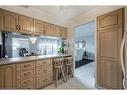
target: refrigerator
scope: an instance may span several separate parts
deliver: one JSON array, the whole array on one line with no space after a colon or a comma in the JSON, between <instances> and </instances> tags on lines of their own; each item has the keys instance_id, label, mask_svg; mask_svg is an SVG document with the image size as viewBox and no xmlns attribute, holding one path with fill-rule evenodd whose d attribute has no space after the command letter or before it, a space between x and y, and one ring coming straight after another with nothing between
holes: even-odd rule
<instances>
[{"instance_id":1,"label":"refrigerator","mask_svg":"<svg viewBox=\"0 0 127 95\"><path fill-rule=\"evenodd\" d=\"M121 49L120 53L121 55L120 54L121 58L121 66L123 74L123 85L124 89L127 89L127 30L124 31L123 39L121 45Z\"/></svg>"},{"instance_id":2,"label":"refrigerator","mask_svg":"<svg viewBox=\"0 0 127 95\"><path fill-rule=\"evenodd\" d=\"M0 60L2 57L2 35L0 31Z\"/></svg>"},{"instance_id":3,"label":"refrigerator","mask_svg":"<svg viewBox=\"0 0 127 95\"><path fill-rule=\"evenodd\" d=\"M7 52L6 53L7 49L6 46L7 48L6 44L7 45L6 39L7 41L8 33L0 32L0 59L5 58L6 58Z\"/></svg>"}]
</instances>

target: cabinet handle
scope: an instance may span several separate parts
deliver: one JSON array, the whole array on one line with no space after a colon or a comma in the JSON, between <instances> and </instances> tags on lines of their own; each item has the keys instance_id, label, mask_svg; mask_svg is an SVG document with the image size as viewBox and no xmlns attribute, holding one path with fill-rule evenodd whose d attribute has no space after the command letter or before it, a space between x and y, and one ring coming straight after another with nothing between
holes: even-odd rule
<instances>
[{"instance_id":1,"label":"cabinet handle","mask_svg":"<svg viewBox=\"0 0 127 95\"><path fill-rule=\"evenodd\" d=\"M43 64L46 64L46 62L43 62Z\"/></svg>"},{"instance_id":2,"label":"cabinet handle","mask_svg":"<svg viewBox=\"0 0 127 95\"><path fill-rule=\"evenodd\" d=\"M30 64L29 64L23 66L26 68L30 66Z\"/></svg>"},{"instance_id":3,"label":"cabinet handle","mask_svg":"<svg viewBox=\"0 0 127 95\"><path fill-rule=\"evenodd\" d=\"M26 72L28 73L24 73L24 76L26 76L30 74L30 72Z\"/></svg>"},{"instance_id":4,"label":"cabinet handle","mask_svg":"<svg viewBox=\"0 0 127 95\"><path fill-rule=\"evenodd\" d=\"M47 69L46 69L42 71L45 72L43 73L47 72Z\"/></svg>"},{"instance_id":5,"label":"cabinet handle","mask_svg":"<svg viewBox=\"0 0 127 95\"><path fill-rule=\"evenodd\" d=\"M30 82L30 80L26 80L28 81L25 81L22 83L26 84Z\"/></svg>"},{"instance_id":6,"label":"cabinet handle","mask_svg":"<svg viewBox=\"0 0 127 95\"><path fill-rule=\"evenodd\" d=\"M18 28L19 26L19 30L21 30L21 26L19 24Z\"/></svg>"},{"instance_id":7,"label":"cabinet handle","mask_svg":"<svg viewBox=\"0 0 127 95\"><path fill-rule=\"evenodd\" d=\"M17 24L16 27L17 31L19 28Z\"/></svg>"},{"instance_id":8,"label":"cabinet handle","mask_svg":"<svg viewBox=\"0 0 127 95\"><path fill-rule=\"evenodd\" d=\"M44 79L43 82L46 82L47 79Z\"/></svg>"}]
</instances>

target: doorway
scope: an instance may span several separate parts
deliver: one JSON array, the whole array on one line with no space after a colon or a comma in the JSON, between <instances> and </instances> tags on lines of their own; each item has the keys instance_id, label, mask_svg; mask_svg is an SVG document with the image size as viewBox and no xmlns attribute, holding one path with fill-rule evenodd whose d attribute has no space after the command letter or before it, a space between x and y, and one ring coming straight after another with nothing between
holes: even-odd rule
<instances>
[{"instance_id":1,"label":"doorway","mask_svg":"<svg viewBox=\"0 0 127 95\"><path fill-rule=\"evenodd\" d=\"M95 62L94 64L95 56L95 21L94 21L80 25L74 28L76 29L74 29L75 35L75 75L83 84L86 88L90 89L94 89L95 87Z\"/></svg>"}]
</instances>

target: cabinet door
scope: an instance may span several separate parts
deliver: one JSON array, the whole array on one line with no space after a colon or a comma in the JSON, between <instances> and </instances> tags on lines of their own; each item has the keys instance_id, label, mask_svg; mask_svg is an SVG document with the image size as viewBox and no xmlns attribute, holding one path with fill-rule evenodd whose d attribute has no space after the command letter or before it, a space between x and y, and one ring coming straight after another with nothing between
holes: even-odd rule
<instances>
[{"instance_id":1,"label":"cabinet door","mask_svg":"<svg viewBox=\"0 0 127 95\"><path fill-rule=\"evenodd\" d=\"M0 10L0 29L1 31L5 31L18 32L18 15L14 13L7 11L3 10Z\"/></svg>"},{"instance_id":2,"label":"cabinet door","mask_svg":"<svg viewBox=\"0 0 127 95\"><path fill-rule=\"evenodd\" d=\"M98 84L103 87L105 87L109 89L118 89L122 88L122 80L121 82L122 78L122 73L120 63L121 62L117 61L105 60L101 59L100 61L100 59L96 62L98 62L98 75L99 79L98 80Z\"/></svg>"},{"instance_id":3,"label":"cabinet door","mask_svg":"<svg viewBox=\"0 0 127 95\"><path fill-rule=\"evenodd\" d=\"M122 28L113 28L111 29L103 30L98 32L97 35L98 33L97 39L98 37L98 49L97 47L98 51L98 57L101 58L108 58L112 59L119 60L120 56L120 49L122 38Z\"/></svg>"},{"instance_id":4,"label":"cabinet door","mask_svg":"<svg viewBox=\"0 0 127 95\"><path fill-rule=\"evenodd\" d=\"M33 19L25 16L19 16L19 32L22 33L29 34L33 34L34 28L33 23L34 25Z\"/></svg>"},{"instance_id":5,"label":"cabinet door","mask_svg":"<svg viewBox=\"0 0 127 95\"><path fill-rule=\"evenodd\" d=\"M44 22L38 20L34 20L34 34L37 35L44 35Z\"/></svg>"},{"instance_id":6,"label":"cabinet door","mask_svg":"<svg viewBox=\"0 0 127 95\"><path fill-rule=\"evenodd\" d=\"M55 36L56 37L60 37L60 27L59 26L55 26L54 32Z\"/></svg>"},{"instance_id":7,"label":"cabinet door","mask_svg":"<svg viewBox=\"0 0 127 95\"><path fill-rule=\"evenodd\" d=\"M97 29L100 30L111 28L113 28L117 27L122 26L123 22L122 24L123 20L121 19L123 14L123 10L121 7L121 9L111 12L108 13L101 16L97 17Z\"/></svg>"},{"instance_id":8,"label":"cabinet door","mask_svg":"<svg viewBox=\"0 0 127 95\"><path fill-rule=\"evenodd\" d=\"M46 23L45 26L45 35L47 36L58 37L58 34L56 30L56 26L52 24Z\"/></svg>"},{"instance_id":9,"label":"cabinet door","mask_svg":"<svg viewBox=\"0 0 127 95\"><path fill-rule=\"evenodd\" d=\"M0 89L14 89L15 87L15 77L16 79L15 72L15 65L6 65L4 66L0 66Z\"/></svg>"},{"instance_id":10,"label":"cabinet door","mask_svg":"<svg viewBox=\"0 0 127 95\"><path fill-rule=\"evenodd\" d=\"M45 36L52 36L53 34L51 31L51 24L47 23L45 23Z\"/></svg>"},{"instance_id":11,"label":"cabinet door","mask_svg":"<svg viewBox=\"0 0 127 95\"><path fill-rule=\"evenodd\" d=\"M117 9L119 10L114 11L98 17L97 20L98 25L97 23L98 28L97 33L97 84L102 87L110 89L117 89L121 88L122 90L122 72L120 60L120 48L122 40L123 30L122 22L123 20L122 9Z\"/></svg>"},{"instance_id":12,"label":"cabinet door","mask_svg":"<svg viewBox=\"0 0 127 95\"><path fill-rule=\"evenodd\" d=\"M60 37L64 39L66 39L67 35L67 29L62 27L60 30Z\"/></svg>"}]
</instances>

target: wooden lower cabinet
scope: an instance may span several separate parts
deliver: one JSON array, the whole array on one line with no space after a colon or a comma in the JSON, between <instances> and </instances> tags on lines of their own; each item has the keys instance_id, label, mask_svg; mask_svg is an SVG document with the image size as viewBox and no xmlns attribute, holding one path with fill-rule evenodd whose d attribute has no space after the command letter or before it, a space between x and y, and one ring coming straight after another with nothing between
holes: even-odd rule
<instances>
[{"instance_id":1,"label":"wooden lower cabinet","mask_svg":"<svg viewBox=\"0 0 127 95\"><path fill-rule=\"evenodd\" d=\"M36 86L37 88L41 88L51 83L53 79L53 73L52 69L53 71L52 66L52 60L39 60L41 61L37 61L36 66Z\"/></svg>"},{"instance_id":2,"label":"wooden lower cabinet","mask_svg":"<svg viewBox=\"0 0 127 95\"><path fill-rule=\"evenodd\" d=\"M16 83L15 80L16 82L15 78L16 74L15 73L15 64L11 65L8 65L0 66L0 89L13 89L17 88L15 87Z\"/></svg>"},{"instance_id":3,"label":"wooden lower cabinet","mask_svg":"<svg viewBox=\"0 0 127 95\"><path fill-rule=\"evenodd\" d=\"M52 76L53 78L52 69L52 59L45 59L47 60L43 59L45 60L34 61L18 63L9 65L6 65L0 66L0 89L31 89L42 88L47 85L51 83L53 79Z\"/></svg>"},{"instance_id":4,"label":"wooden lower cabinet","mask_svg":"<svg viewBox=\"0 0 127 95\"><path fill-rule=\"evenodd\" d=\"M35 87L35 61L31 61L33 62L26 62L15 65L17 66L16 71L16 88L21 89L34 89Z\"/></svg>"},{"instance_id":5,"label":"wooden lower cabinet","mask_svg":"<svg viewBox=\"0 0 127 95\"><path fill-rule=\"evenodd\" d=\"M52 74L51 73L47 73L43 75L36 78L37 79L37 83L36 81L37 84L36 84L37 88L41 88L46 86L52 82Z\"/></svg>"}]
</instances>

